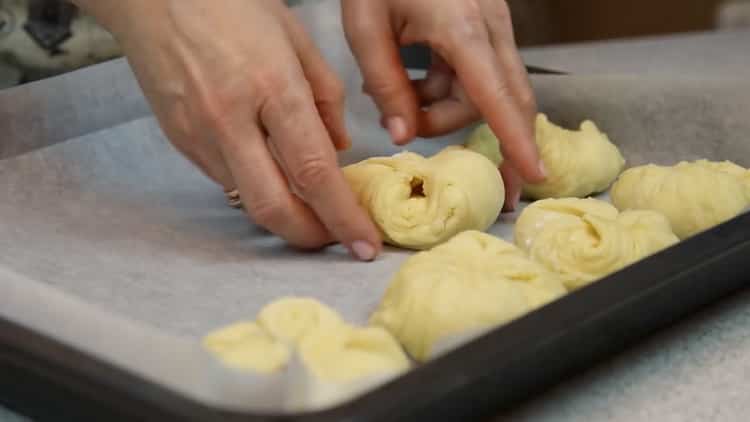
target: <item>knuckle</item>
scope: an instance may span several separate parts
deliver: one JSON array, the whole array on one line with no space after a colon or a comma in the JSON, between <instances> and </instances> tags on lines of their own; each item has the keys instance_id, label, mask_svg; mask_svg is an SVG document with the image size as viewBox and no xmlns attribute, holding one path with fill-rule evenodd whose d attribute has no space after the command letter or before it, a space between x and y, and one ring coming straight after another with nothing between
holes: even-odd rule
<instances>
[{"instance_id":1,"label":"knuckle","mask_svg":"<svg viewBox=\"0 0 750 422\"><path fill-rule=\"evenodd\" d=\"M505 25L510 24L512 20L512 13L507 1L497 1L495 7L492 7L486 12L489 18L498 23Z\"/></svg>"},{"instance_id":2,"label":"knuckle","mask_svg":"<svg viewBox=\"0 0 750 422\"><path fill-rule=\"evenodd\" d=\"M250 204L246 204L248 212L256 224L270 229L285 221L287 208L283 200L278 198L268 198L268 199L252 201Z\"/></svg>"},{"instance_id":3,"label":"knuckle","mask_svg":"<svg viewBox=\"0 0 750 422\"><path fill-rule=\"evenodd\" d=\"M448 32L449 40L454 43L462 44L479 42L487 40L487 34L481 9L472 2L467 2L468 6L464 9L462 13L455 18Z\"/></svg>"},{"instance_id":4,"label":"knuckle","mask_svg":"<svg viewBox=\"0 0 750 422\"><path fill-rule=\"evenodd\" d=\"M403 94L404 91L394 82L385 78L380 77L376 78L372 78L364 83L364 92L369 95L377 97L388 98L397 97Z\"/></svg>"},{"instance_id":5,"label":"knuckle","mask_svg":"<svg viewBox=\"0 0 750 422\"><path fill-rule=\"evenodd\" d=\"M513 103L513 98L512 93L510 87L506 82L502 81L498 81L492 88L485 91L483 95L486 103L506 103L510 100Z\"/></svg>"},{"instance_id":6,"label":"knuckle","mask_svg":"<svg viewBox=\"0 0 750 422\"><path fill-rule=\"evenodd\" d=\"M234 111L242 109L241 105L245 100L239 90L233 89L236 81L226 81L215 85L211 90L205 89L186 106L190 110L180 116L181 126L184 130L191 128L194 133L206 129L218 136L218 140L224 140L230 128Z\"/></svg>"},{"instance_id":7,"label":"knuckle","mask_svg":"<svg viewBox=\"0 0 750 422\"><path fill-rule=\"evenodd\" d=\"M286 90L289 84L282 71L278 71L277 67L268 66L263 69L258 69L252 77L252 84L255 90L262 94L272 94Z\"/></svg>"},{"instance_id":8,"label":"knuckle","mask_svg":"<svg viewBox=\"0 0 750 422\"><path fill-rule=\"evenodd\" d=\"M454 52L469 45L475 45L487 41L488 37L487 32L481 17L469 16L454 19L448 26L446 30L436 31L429 39L429 43L440 56L447 58L454 56Z\"/></svg>"},{"instance_id":9,"label":"knuckle","mask_svg":"<svg viewBox=\"0 0 750 422\"><path fill-rule=\"evenodd\" d=\"M276 77L266 88L267 93L264 97L264 107L268 113L273 113L278 117L285 117L283 118L291 124L301 114L307 112L308 102L306 99L307 91L296 89L292 89L291 83L278 80L283 78Z\"/></svg>"},{"instance_id":10,"label":"knuckle","mask_svg":"<svg viewBox=\"0 0 750 422\"><path fill-rule=\"evenodd\" d=\"M530 115L535 115L537 110L537 105L536 98L533 92L529 89L524 89L521 93L519 97L519 101L521 109L526 113Z\"/></svg>"},{"instance_id":11,"label":"knuckle","mask_svg":"<svg viewBox=\"0 0 750 422\"><path fill-rule=\"evenodd\" d=\"M342 2L343 10L345 16L343 23L346 37L349 42L355 44L368 41L368 36L378 29L377 23L371 18L368 7L361 7L362 2L354 7L351 6L352 1Z\"/></svg>"},{"instance_id":12,"label":"knuckle","mask_svg":"<svg viewBox=\"0 0 750 422\"><path fill-rule=\"evenodd\" d=\"M316 102L327 104L340 104L344 102L345 96L345 89L342 82L336 76L329 76L322 84L315 94Z\"/></svg>"},{"instance_id":13,"label":"knuckle","mask_svg":"<svg viewBox=\"0 0 750 422\"><path fill-rule=\"evenodd\" d=\"M303 198L307 198L314 195L319 190L326 185L334 168L329 162L319 155L315 155L301 161L299 165L291 172L291 178L290 182Z\"/></svg>"},{"instance_id":14,"label":"knuckle","mask_svg":"<svg viewBox=\"0 0 750 422\"><path fill-rule=\"evenodd\" d=\"M332 77L331 80L330 85L328 89L333 100L337 102L343 102L345 98L345 89L343 83L336 77Z\"/></svg>"}]
</instances>

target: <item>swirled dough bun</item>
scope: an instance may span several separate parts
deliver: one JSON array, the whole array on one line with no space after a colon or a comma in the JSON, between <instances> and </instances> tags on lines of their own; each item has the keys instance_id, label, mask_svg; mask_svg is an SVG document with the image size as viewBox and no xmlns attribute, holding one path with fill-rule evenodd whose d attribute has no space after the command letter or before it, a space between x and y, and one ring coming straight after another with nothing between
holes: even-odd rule
<instances>
[{"instance_id":1,"label":"swirled dough bun","mask_svg":"<svg viewBox=\"0 0 750 422\"><path fill-rule=\"evenodd\" d=\"M266 374L281 370L287 363L290 356L290 350L256 323L252 322L240 322L221 328L205 336L203 340L203 346L229 368L245 371L252 371Z\"/></svg>"},{"instance_id":2,"label":"swirled dough bun","mask_svg":"<svg viewBox=\"0 0 750 422\"><path fill-rule=\"evenodd\" d=\"M398 342L389 332L379 327L356 327L348 324L333 310L313 299L289 297L280 299L267 305L259 312L256 322L243 322L230 325L209 334L203 340L204 347L226 367L244 372L273 375L279 375L287 390L284 405L293 410L315 409L338 403L387 381L407 370L411 364Z\"/></svg>"},{"instance_id":3,"label":"swirled dough bun","mask_svg":"<svg viewBox=\"0 0 750 422\"><path fill-rule=\"evenodd\" d=\"M262 373L270 373L285 367L293 350L305 336L314 331L336 330L346 325L338 313L314 299L289 297L277 300L265 306L259 313L255 322L240 322L215 330L204 337L203 346L225 365L234 369L256 371Z\"/></svg>"},{"instance_id":4,"label":"swirled dough bun","mask_svg":"<svg viewBox=\"0 0 750 422\"><path fill-rule=\"evenodd\" d=\"M406 152L390 157L372 158L344 168L344 174L362 206L366 209L382 233L385 241L391 245L418 250L430 248L465 230L486 230L497 220L504 202L504 184L496 165L482 153L491 155L492 147L499 157L498 145L494 139L493 144L473 144L477 151L461 146L449 146L433 157L427 158L415 153Z\"/></svg>"},{"instance_id":5,"label":"swirled dough bun","mask_svg":"<svg viewBox=\"0 0 750 422\"><path fill-rule=\"evenodd\" d=\"M677 238L672 231L668 220L661 214L651 211L629 211L621 213L613 206L608 203L594 199L567 198L563 199L549 199L536 202L526 208L518 218L515 228L515 243L535 260L550 270L559 274L568 289L575 289L586 285L677 242Z\"/></svg>"},{"instance_id":6,"label":"swirled dough bun","mask_svg":"<svg viewBox=\"0 0 750 422\"><path fill-rule=\"evenodd\" d=\"M592 194L605 191L623 170L625 161L618 148L611 143L607 135L599 130L595 124L588 120L582 123L578 131L567 130L550 122L547 116L540 113L536 119L536 141L540 154L548 173L547 180L540 184L524 186L523 196L528 199L562 198L571 197L586 197ZM484 124L476 129L469 138L468 143L486 139L497 140L488 125Z\"/></svg>"},{"instance_id":7,"label":"swirled dough bun","mask_svg":"<svg viewBox=\"0 0 750 422\"><path fill-rule=\"evenodd\" d=\"M318 409L337 404L365 391L373 388L392 379L409 369L410 362L400 345L390 333L379 327L368 327L362 328L343 326L333 330L315 330L312 335L307 336L300 342L297 358L293 364L291 373L289 406L291 410L310 409Z\"/></svg>"},{"instance_id":8,"label":"swirled dough bun","mask_svg":"<svg viewBox=\"0 0 750 422\"><path fill-rule=\"evenodd\" d=\"M501 325L514 319L563 295L566 291L558 277L530 259L515 246L498 238L476 231L466 231L429 251L418 253L407 260L393 278L381 302L371 318L371 324L384 327L401 342L414 359L424 361L431 357L436 342L449 336Z\"/></svg>"},{"instance_id":9,"label":"swirled dough bun","mask_svg":"<svg viewBox=\"0 0 750 422\"><path fill-rule=\"evenodd\" d=\"M258 314L258 324L266 330L270 335L286 344L297 346L304 336L313 331L322 330L331 330L344 325L344 321L337 312L316 300L307 298L287 297L275 301L265 306Z\"/></svg>"},{"instance_id":10,"label":"swirled dough bun","mask_svg":"<svg viewBox=\"0 0 750 422\"><path fill-rule=\"evenodd\" d=\"M624 172L613 186L611 192L611 197L616 207L621 210L636 209L656 210L668 218L675 233L682 239L689 237L728 220L738 215L750 205L750 172L745 169L730 162L712 162L701 160L693 162L683 162L671 167L649 165L632 168Z\"/></svg>"}]
</instances>

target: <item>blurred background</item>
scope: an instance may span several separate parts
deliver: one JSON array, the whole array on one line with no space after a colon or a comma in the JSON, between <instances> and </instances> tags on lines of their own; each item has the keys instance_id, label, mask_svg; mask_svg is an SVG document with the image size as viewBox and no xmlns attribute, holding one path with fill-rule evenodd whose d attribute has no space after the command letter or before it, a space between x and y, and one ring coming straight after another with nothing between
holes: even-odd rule
<instances>
[{"instance_id":1,"label":"blurred background","mask_svg":"<svg viewBox=\"0 0 750 422\"><path fill-rule=\"evenodd\" d=\"M509 0L513 14L519 46L533 46L658 35L698 31L725 30L750 27L750 0L632 0L628 1L610 0ZM70 71L82 67L119 57L120 52L115 40L92 19L82 14L73 5L62 0L0 0L0 89ZM291 5L313 0L288 0Z\"/></svg>"}]
</instances>

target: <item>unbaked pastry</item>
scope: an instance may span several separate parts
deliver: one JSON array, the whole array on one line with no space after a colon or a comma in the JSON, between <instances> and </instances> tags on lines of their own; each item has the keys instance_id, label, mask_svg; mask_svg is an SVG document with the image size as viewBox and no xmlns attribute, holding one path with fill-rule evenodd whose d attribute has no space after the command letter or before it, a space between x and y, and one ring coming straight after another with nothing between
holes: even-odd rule
<instances>
[{"instance_id":1,"label":"unbaked pastry","mask_svg":"<svg viewBox=\"0 0 750 422\"><path fill-rule=\"evenodd\" d=\"M515 228L515 243L535 260L561 276L567 289L580 288L679 241L671 229L668 220L661 214L651 211L629 211L621 213L613 206L603 201L592 199L567 198L563 199L549 199L536 202L526 208L518 218Z\"/></svg>"},{"instance_id":2,"label":"unbaked pastry","mask_svg":"<svg viewBox=\"0 0 750 422\"><path fill-rule=\"evenodd\" d=\"M547 116L541 113L537 115L535 124L537 145L548 174L547 180L541 184L525 185L523 192L524 197L530 199L577 197L586 197L592 194L605 191L623 170L625 161L618 148L611 143L607 135L599 130L593 122L588 120L583 122L578 131L567 130L550 122ZM483 124L474 131L468 140L491 138L497 140L488 125Z\"/></svg>"},{"instance_id":3,"label":"unbaked pastry","mask_svg":"<svg viewBox=\"0 0 750 422\"><path fill-rule=\"evenodd\" d=\"M500 150L500 144L488 124L481 124L470 135L464 144L468 148L483 155L491 161L496 167L500 167L504 159Z\"/></svg>"},{"instance_id":4,"label":"unbaked pastry","mask_svg":"<svg viewBox=\"0 0 750 422\"><path fill-rule=\"evenodd\" d=\"M658 211L668 218L675 233L682 239L689 237L728 220L738 215L750 205L750 172L745 169L730 162L711 162L703 160L692 162L683 162L671 167L649 165L632 168L624 172L613 186L611 196L614 204L619 210L636 209L646 209Z\"/></svg>"},{"instance_id":5,"label":"unbaked pastry","mask_svg":"<svg viewBox=\"0 0 750 422\"><path fill-rule=\"evenodd\" d=\"M222 328L208 334L203 340L203 346L220 360L224 364L233 369L263 373L271 373L282 369L288 362L290 355L290 350L256 323L252 322L240 322Z\"/></svg>"},{"instance_id":6,"label":"unbaked pastry","mask_svg":"<svg viewBox=\"0 0 750 422\"><path fill-rule=\"evenodd\" d=\"M315 330L314 334L305 337L300 343L296 362L300 364L298 367L292 366L288 406L291 410L310 409L320 409L347 399L359 393L386 382L409 369L410 361L397 341L389 332L379 327L370 327L360 328L348 326L343 326L333 330Z\"/></svg>"},{"instance_id":7,"label":"unbaked pastry","mask_svg":"<svg viewBox=\"0 0 750 422\"><path fill-rule=\"evenodd\" d=\"M449 146L433 157L427 158L415 153L406 152L390 157L372 158L344 168L344 174L353 190L380 230L386 242L396 246L418 250L430 248L465 230L486 230L496 221L503 206L505 193L503 181L495 163L491 162L493 147L499 157L499 150L495 139L491 144L471 144L478 152L462 146Z\"/></svg>"},{"instance_id":8,"label":"unbaked pastry","mask_svg":"<svg viewBox=\"0 0 750 422\"><path fill-rule=\"evenodd\" d=\"M279 299L265 306L259 313L257 317L258 324L276 339L291 346L297 346L305 335L320 328L324 331L334 329L344 325L344 321L337 312L316 300L308 298L287 297Z\"/></svg>"},{"instance_id":9,"label":"unbaked pastry","mask_svg":"<svg viewBox=\"0 0 750 422\"><path fill-rule=\"evenodd\" d=\"M428 251L418 253L407 260L393 278L381 302L371 318L371 323L386 328L402 343L413 358L423 362L431 357L434 344L445 337L496 326L506 323L565 294L565 289L557 276L531 260L515 246L496 237L476 231L467 231Z\"/></svg>"},{"instance_id":10,"label":"unbaked pastry","mask_svg":"<svg viewBox=\"0 0 750 422\"><path fill-rule=\"evenodd\" d=\"M357 327L347 324L338 313L314 299L289 297L280 299L267 305L258 313L257 322L244 322L233 324L210 333L203 340L203 346L227 367L238 370L266 374L285 374L288 390L284 405L293 410L316 409L337 403L387 381L408 369L410 362L398 342L389 332L379 327Z\"/></svg>"}]
</instances>

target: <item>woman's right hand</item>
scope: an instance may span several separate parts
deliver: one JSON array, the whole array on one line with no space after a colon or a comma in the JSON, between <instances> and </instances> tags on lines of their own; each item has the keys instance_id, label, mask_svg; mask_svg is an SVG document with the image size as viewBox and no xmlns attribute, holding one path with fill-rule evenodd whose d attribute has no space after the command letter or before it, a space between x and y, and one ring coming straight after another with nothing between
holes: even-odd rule
<instances>
[{"instance_id":1,"label":"woman's right hand","mask_svg":"<svg viewBox=\"0 0 750 422\"><path fill-rule=\"evenodd\" d=\"M254 221L298 247L315 248L337 241L347 246L354 256L362 260L373 260L382 247L379 233L367 214L357 203L338 166L335 149L345 149L351 144L344 125L342 85L288 8L279 0L225 0L218 2L195 0L76 0L79 5L99 19L118 39L167 137L187 157L226 190L238 189L246 209Z\"/></svg>"}]
</instances>

